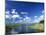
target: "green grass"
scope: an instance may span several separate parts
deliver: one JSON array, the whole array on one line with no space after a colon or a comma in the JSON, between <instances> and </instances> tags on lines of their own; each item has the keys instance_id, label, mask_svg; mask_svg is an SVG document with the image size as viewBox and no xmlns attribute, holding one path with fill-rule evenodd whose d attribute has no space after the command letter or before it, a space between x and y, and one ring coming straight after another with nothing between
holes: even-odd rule
<instances>
[{"instance_id":1,"label":"green grass","mask_svg":"<svg viewBox=\"0 0 46 35\"><path fill-rule=\"evenodd\" d=\"M22 24L8 24L4 27L6 27L6 31L8 31L12 29L12 28L15 29L17 29L15 28L21 25Z\"/></svg>"},{"instance_id":2,"label":"green grass","mask_svg":"<svg viewBox=\"0 0 46 35\"><path fill-rule=\"evenodd\" d=\"M42 22L41 25L39 22L38 24L36 23L34 24L30 25L32 26L27 26L28 29L35 29L39 31L44 31L44 27Z\"/></svg>"}]
</instances>

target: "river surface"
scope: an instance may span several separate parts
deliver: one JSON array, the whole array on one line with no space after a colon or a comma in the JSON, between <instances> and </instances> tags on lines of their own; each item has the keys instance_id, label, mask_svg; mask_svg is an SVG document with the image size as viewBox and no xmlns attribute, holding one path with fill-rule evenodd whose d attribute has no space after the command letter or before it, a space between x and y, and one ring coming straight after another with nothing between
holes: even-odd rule
<instances>
[{"instance_id":1,"label":"river surface","mask_svg":"<svg viewBox=\"0 0 46 35\"><path fill-rule=\"evenodd\" d=\"M38 31L34 29L30 29L26 27L29 25L22 25L20 26L19 26L14 29L13 28L9 31L8 31L6 35L8 35L19 34L30 33L34 33Z\"/></svg>"}]
</instances>

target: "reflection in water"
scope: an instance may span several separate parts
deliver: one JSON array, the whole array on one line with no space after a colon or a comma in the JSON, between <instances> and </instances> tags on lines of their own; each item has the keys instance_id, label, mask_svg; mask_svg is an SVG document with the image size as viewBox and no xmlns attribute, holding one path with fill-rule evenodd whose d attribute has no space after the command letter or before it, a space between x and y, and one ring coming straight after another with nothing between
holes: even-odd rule
<instances>
[{"instance_id":1,"label":"reflection in water","mask_svg":"<svg viewBox=\"0 0 46 35\"><path fill-rule=\"evenodd\" d=\"M9 31L8 31L6 35L13 35L18 34L29 33L37 33L39 31L35 29L30 29L26 26L32 26L29 24L30 25L26 24L28 25L24 24L23 24L19 26L18 26L15 28L13 28Z\"/></svg>"}]
</instances>

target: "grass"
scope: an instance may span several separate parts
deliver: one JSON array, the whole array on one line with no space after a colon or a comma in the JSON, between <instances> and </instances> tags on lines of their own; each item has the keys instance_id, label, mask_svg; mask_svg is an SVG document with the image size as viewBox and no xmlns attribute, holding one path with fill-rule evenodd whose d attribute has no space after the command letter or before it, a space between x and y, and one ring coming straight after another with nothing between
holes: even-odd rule
<instances>
[{"instance_id":1,"label":"grass","mask_svg":"<svg viewBox=\"0 0 46 35\"><path fill-rule=\"evenodd\" d=\"M21 25L22 24L8 24L4 27L6 27L6 32L9 31L13 28L13 29L17 29L15 28Z\"/></svg>"},{"instance_id":2,"label":"grass","mask_svg":"<svg viewBox=\"0 0 46 35\"><path fill-rule=\"evenodd\" d=\"M39 31L44 31L44 27L42 23L40 24L39 22L38 24L36 23L34 24L30 25L32 26L27 26L28 29L35 29Z\"/></svg>"}]
</instances>

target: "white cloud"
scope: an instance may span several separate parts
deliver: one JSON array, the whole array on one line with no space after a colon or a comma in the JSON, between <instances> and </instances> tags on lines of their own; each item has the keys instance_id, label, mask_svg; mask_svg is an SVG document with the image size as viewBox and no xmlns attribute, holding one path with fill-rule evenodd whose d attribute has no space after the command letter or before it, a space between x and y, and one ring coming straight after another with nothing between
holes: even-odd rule
<instances>
[{"instance_id":1,"label":"white cloud","mask_svg":"<svg viewBox=\"0 0 46 35\"><path fill-rule=\"evenodd\" d=\"M15 14L18 14L18 12L15 12Z\"/></svg>"},{"instance_id":2,"label":"white cloud","mask_svg":"<svg viewBox=\"0 0 46 35\"><path fill-rule=\"evenodd\" d=\"M38 23L40 21L37 19L33 19L35 20L31 23Z\"/></svg>"},{"instance_id":3,"label":"white cloud","mask_svg":"<svg viewBox=\"0 0 46 35\"><path fill-rule=\"evenodd\" d=\"M42 15L34 19L33 23L39 22L44 19L44 16Z\"/></svg>"},{"instance_id":4,"label":"white cloud","mask_svg":"<svg viewBox=\"0 0 46 35\"><path fill-rule=\"evenodd\" d=\"M43 15L42 15L38 17L37 15L37 18L34 18L33 22L32 21L31 17L27 17L27 16L24 18L20 17L18 18L22 18L20 20L15 22L16 23L36 23L41 22L39 21L43 20ZM17 15L15 18L18 17ZM23 19L23 20L22 21L22 19Z\"/></svg>"},{"instance_id":5,"label":"white cloud","mask_svg":"<svg viewBox=\"0 0 46 35\"><path fill-rule=\"evenodd\" d=\"M19 19L21 20L15 21L15 23L21 23L22 25L23 20Z\"/></svg>"},{"instance_id":6,"label":"white cloud","mask_svg":"<svg viewBox=\"0 0 46 35\"><path fill-rule=\"evenodd\" d=\"M24 18L23 17L19 17L20 20Z\"/></svg>"},{"instance_id":7,"label":"white cloud","mask_svg":"<svg viewBox=\"0 0 46 35\"><path fill-rule=\"evenodd\" d=\"M26 16L25 19L29 19L30 18Z\"/></svg>"},{"instance_id":8,"label":"white cloud","mask_svg":"<svg viewBox=\"0 0 46 35\"><path fill-rule=\"evenodd\" d=\"M29 17L25 17L23 20L25 21L29 19Z\"/></svg>"},{"instance_id":9,"label":"white cloud","mask_svg":"<svg viewBox=\"0 0 46 35\"><path fill-rule=\"evenodd\" d=\"M26 12L21 12L21 14L29 14Z\"/></svg>"},{"instance_id":10,"label":"white cloud","mask_svg":"<svg viewBox=\"0 0 46 35\"><path fill-rule=\"evenodd\" d=\"M34 18L37 18L39 16L34 16Z\"/></svg>"},{"instance_id":11,"label":"white cloud","mask_svg":"<svg viewBox=\"0 0 46 35\"><path fill-rule=\"evenodd\" d=\"M12 12L10 13L14 14L18 14L18 12L14 11L17 9L12 9Z\"/></svg>"},{"instance_id":12,"label":"white cloud","mask_svg":"<svg viewBox=\"0 0 46 35\"><path fill-rule=\"evenodd\" d=\"M11 16L13 15L7 14L5 16L6 19L11 19Z\"/></svg>"},{"instance_id":13,"label":"white cloud","mask_svg":"<svg viewBox=\"0 0 46 35\"><path fill-rule=\"evenodd\" d=\"M24 23L31 23L31 17L27 17L27 15L23 20Z\"/></svg>"},{"instance_id":14,"label":"white cloud","mask_svg":"<svg viewBox=\"0 0 46 35\"><path fill-rule=\"evenodd\" d=\"M29 17L26 17L22 19L22 17L18 17L21 18L20 20L15 22L16 23L29 23L29 19L30 21Z\"/></svg>"},{"instance_id":15,"label":"white cloud","mask_svg":"<svg viewBox=\"0 0 46 35\"><path fill-rule=\"evenodd\" d=\"M18 15L12 15L13 21L13 23L19 23L19 21L14 21L17 19L15 18L20 18L20 16Z\"/></svg>"},{"instance_id":16,"label":"white cloud","mask_svg":"<svg viewBox=\"0 0 46 35\"><path fill-rule=\"evenodd\" d=\"M34 20L33 23L37 22L41 22L39 21L44 20L44 9L42 12L42 15L38 16L34 16Z\"/></svg>"},{"instance_id":17,"label":"white cloud","mask_svg":"<svg viewBox=\"0 0 46 35\"><path fill-rule=\"evenodd\" d=\"M44 19L44 15L42 15L38 18L40 22L42 20Z\"/></svg>"},{"instance_id":18,"label":"white cloud","mask_svg":"<svg viewBox=\"0 0 46 35\"><path fill-rule=\"evenodd\" d=\"M12 18L19 18L21 16L17 15L13 15Z\"/></svg>"},{"instance_id":19,"label":"white cloud","mask_svg":"<svg viewBox=\"0 0 46 35\"><path fill-rule=\"evenodd\" d=\"M9 11L6 11L6 14L10 14Z\"/></svg>"},{"instance_id":20,"label":"white cloud","mask_svg":"<svg viewBox=\"0 0 46 35\"><path fill-rule=\"evenodd\" d=\"M6 18L9 18L9 15L5 15Z\"/></svg>"},{"instance_id":21,"label":"white cloud","mask_svg":"<svg viewBox=\"0 0 46 35\"><path fill-rule=\"evenodd\" d=\"M16 9L12 9L12 14L14 14Z\"/></svg>"}]
</instances>

